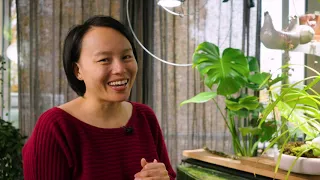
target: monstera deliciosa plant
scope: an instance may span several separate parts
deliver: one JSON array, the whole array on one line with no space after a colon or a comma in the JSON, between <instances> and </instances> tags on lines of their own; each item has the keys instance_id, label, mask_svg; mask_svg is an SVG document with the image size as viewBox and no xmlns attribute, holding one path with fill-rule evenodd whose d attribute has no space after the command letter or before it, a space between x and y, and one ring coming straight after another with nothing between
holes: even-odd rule
<instances>
[{"instance_id":1,"label":"monstera deliciosa plant","mask_svg":"<svg viewBox=\"0 0 320 180\"><path fill-rule=\"evenodd\" d=\"M257 96L247 94L245 89L250 89L257 91L270 87L274 84L282 80L282 75L273 80L272 81L270 73L261 73L256 58L252 57L246 57L241 50L232 48L226 48L220 56L220 52L219 47L209 42L202 42L196 49L193 56L193 67L197 69L204 81L204 83L208 90L206 92L202 92L191 98L181 103L181 105L189 103L204 103L211 100L216 104L230 133L231 133L234 152L237 156L254 156L256 151L258 142L263 142L271 138L271 137L275 131L275 122L272 120L266 120L260 127L258 121L259 115L264 109ZM225 99L225 107L220 107L215 100L216 96L223 96ZM236 125L236 121L248 121L248 126L238 128ZM226 108L226 113L222 111Z\"/></svg>"}]
</instances>

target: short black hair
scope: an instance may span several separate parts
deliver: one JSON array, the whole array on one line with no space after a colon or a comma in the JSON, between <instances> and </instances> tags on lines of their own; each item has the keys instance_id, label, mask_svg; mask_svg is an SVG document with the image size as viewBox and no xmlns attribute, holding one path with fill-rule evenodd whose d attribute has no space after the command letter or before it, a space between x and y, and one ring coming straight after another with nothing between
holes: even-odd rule
<instances>
[{"instance_id":1,"label":"short black hair","mask_svg":"<svg viewBox=\"0 0 320 180\"><path fill-rule=\"evenodd\" d=\"M83 36L93 27L107 27L116 30L126 37L130 43L136 60L137 60L137 55L136 50L134 44L134 40L132 35L130 31L121 23L115 19L109 16L105 16L99 15L101 16L94 16L85 21L83 24L74 26L68 33L64 42L63 53L63 64L67 79L70 86L79 96L83 96L86 91L85 82L79 80L74 73L74 67L79 60L81 51Z\"/></svg>"}]
</instances>

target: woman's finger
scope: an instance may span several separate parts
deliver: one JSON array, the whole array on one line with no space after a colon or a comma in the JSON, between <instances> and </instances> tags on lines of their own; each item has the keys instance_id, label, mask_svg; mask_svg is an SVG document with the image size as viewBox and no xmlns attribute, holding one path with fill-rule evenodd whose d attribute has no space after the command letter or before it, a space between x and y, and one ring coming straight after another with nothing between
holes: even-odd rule
<instances>
[{"instance_id":1,"label":"woman's finger","mask_svg":"<svg viewBox=\"0 0 320 180\"><path fill-rule=\"evenodd\" d=\"M136 178L133 180L170 180L170 177L145 177L143 178Z\"/></svg>"},{"instance_id":2,"label":"woman's finger","mask_svg":"<svg viewBox=\"0 0 320 180\"><path fill-rule=\"evenodd\" d=\"M161 163L157 162L158 163L153 162L151 163L149 163L143 167L142 171L149 169L166 169L165 165L163 164L165 163Z\"/></svg>"},{"instance_id":3,"label":"woman's finger","mask_svg":"<svg viewBox=\"0 0 320 180\"><path fill-rule=\"evenodd\" d=\"M170 180L170 178L168 177L149 177L145 178L135 178L135 180Z\"/></svg>"},{"instance_id":4,"label":"woman's finger","mask_svg":"<svg viewBox=\"0 0 320 180\"><path fill-rule=\"evenodd\" d=\"M142 168L147 164L148 164L145 158L142 158L141 160L141 164Z\"/></svg>"},{"instance_id":5,"label":"woman's finger","mask_svg":"<svg viewBox=\"0 0 320 180\"><path fill-rule=\"evenodd\" d=\"M168 174L167 170L163 169L150 169L148 170L142 171L134 175L136 176L133 177L137 178L150 177L168 177Z\"/></svg>"}]
</instances>

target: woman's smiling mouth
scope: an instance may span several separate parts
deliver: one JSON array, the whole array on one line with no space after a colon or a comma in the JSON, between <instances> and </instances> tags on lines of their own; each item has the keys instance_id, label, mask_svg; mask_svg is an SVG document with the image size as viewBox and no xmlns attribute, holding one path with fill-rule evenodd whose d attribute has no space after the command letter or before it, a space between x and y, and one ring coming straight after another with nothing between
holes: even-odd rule
<instances>
[{"instance_id":1,"label":"woman's smiling mouth","mask_svg":"<svg viewBox=\"0 0 320 180\"><path fill-rule=\"evenodd\" d=\"M109 82L108 85L111 86L112 89L118 91L124 91L126 88L129 81L129 79L124 79L126 80L118 80Z\"/></svg>"}]
</instances>

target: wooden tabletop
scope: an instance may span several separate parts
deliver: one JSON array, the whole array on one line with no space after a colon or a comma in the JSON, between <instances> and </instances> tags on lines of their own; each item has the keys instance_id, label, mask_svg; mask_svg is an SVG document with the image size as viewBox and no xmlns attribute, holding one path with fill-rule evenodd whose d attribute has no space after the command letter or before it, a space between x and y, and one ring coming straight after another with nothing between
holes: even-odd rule
<instances>
[{"instance_id":1,"label":"wooden tabletop","mask_svg":"<svg viewBox=\"0 0 320 180\"><path fill-rule=\"evenodd\" d=\"M208 152L203 149L198 149L194 150L183 150L183 156L194 159L222 166L239 170L251 173L256 174L267 177L278 179L285 179L287 172L283 170L279 169L277 173L274 172L275 167L275 163L273 159L262 157L241 158L240 160L237 160L221 157ZM303 174L290 173L289 180L320 180L320 176L302 175Z\"/></svg>"}]
</instances>

